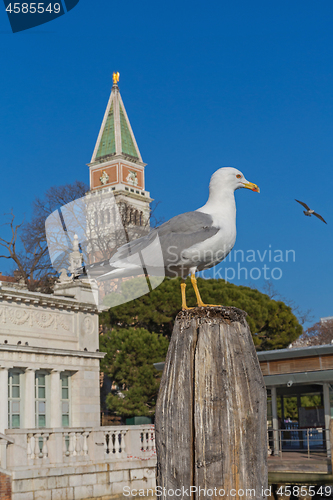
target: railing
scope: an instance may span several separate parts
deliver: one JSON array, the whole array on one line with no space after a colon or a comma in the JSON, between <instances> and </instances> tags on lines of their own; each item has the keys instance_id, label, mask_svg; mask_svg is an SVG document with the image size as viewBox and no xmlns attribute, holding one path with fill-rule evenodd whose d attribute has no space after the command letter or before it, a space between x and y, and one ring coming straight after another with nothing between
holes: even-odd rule
<instances>
[{"instance_id":1,"label":"railing","mask_svg":"<svg viewBox=\"0 0 333 500\"><path fill-rule=\"evenodd\" d=\"M141 426L129 426L125 427L121 426L103 427L104 433L104 446L106 458L121 458L147 460L154 457L156 454L155 441L155 430L153 425L143 425Z\"/></svg>"},{"instance_id":2,"label":"railing","mask_svg":"<svg viewBox=\"0 0 333 500\"><path fill-rule=\"evenodd\" d=\"M155 435L155 430L153 426L149 429L144 429L140 432L141 448L142 453L143 453L150 454L148 453L156 454Z\"/></svg>"},{"instance_id":3,"label":"railing","mask_svg":"<svg viewBox=\"0 0 333 500\"><path fill-rule=\"evenodd\" d=\"M287 429L268 430L268 454L282 457L283 454L290 452L298 452L307 454L308 459L315 454L317 455L325 453L327 457L331 456L330 437L330 429L318 428L314 428L300 429L296 427L291 427Z\"/></svg>"},{"instance_id":4,"label":"railing","mask_svg":"<svg viewBox=\"0 0 333 500\"><path fill-rule=\"evenodd\" d=\"M10 467L32 466L52 464L61 464L94 463L119 460L148 460L156 457L155 442L155 431L153 425L115 426L93 428L25 429L11 429L6 431L5 439L11 443L3 454Z\"/></svg>"},{"instance_id":5,"label":"railing","mask_svg":"<svg viewBox=\"0 0 333 500\"><path fill-rule=\"evenodd\" d=\"M155 439L155 430L152 424L132 426L105 426L97 428L26 429L7 430L5 435L0 434L0 468L30 465L82 463L92 463L123 460L148 460L156 458ZM324 458L325 454L331 457L330 430L321 428L311 428L307 429L289 428L291 429L268 430L268 454L282 457L289 452L301 452L309 458L319 454Z\"/></svg>"},{"instance_id":6,"label":"railing","mask_svg":"<svg viewBox=\"0 0 333 500\"><path fill-rule=\"evenodd\" d=\"M127 457L126 452L125 437L128 429L121 429L117 428L115 429L109 428L104 431L104 449L107 456L118 458L122 458Z\"/></svg>"},{"instance_id":7,"label":"railing","mask_svg":"<svg viewBox=\"0 0 333 500\"><path fill-rule=\"evenodd\" d=\"M39 432L35 433L31 433L27 434L27 457L29 460L37 458L41 458L46 459L48 456L48 441L49 433L42 433Z\"/></svg>"},{"instance_id":8,"label":"railing","mask_svg":"<svg viewBox=\"0 0 333 500\"><path fill-rule=\"evenodd\" d=\"M67 431L51 430L53 429L42 431L25 431L27 434L27 457L28 461L37 459L41 459L45 462L49 458L50 450L53 441L57 442L57 446L62 443L63 460L66 457L88 457L88 446L87 441L90 431L78 428Z\"/></svg>"},{"instance_id":9,"label":"railing","mask_svg":"<svg viewBox=\"0 0 333 500\"><path fill-rule=\"evenodd\" d=\"M84 457L88 457L88 442L87 442L90 432L85 430L81 431L82 430L74 431L67 432L69 431L64 431L62 436L63 448L63 457L77 457L79 456Z\"/></svg>"}]
</instances>

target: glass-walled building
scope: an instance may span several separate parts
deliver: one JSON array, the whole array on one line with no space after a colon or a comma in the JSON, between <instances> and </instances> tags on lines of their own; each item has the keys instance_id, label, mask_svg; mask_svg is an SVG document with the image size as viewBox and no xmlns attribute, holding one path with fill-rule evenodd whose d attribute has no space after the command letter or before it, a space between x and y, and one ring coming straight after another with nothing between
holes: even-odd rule
<instances>
[{"instance_id":1,"label":"glass-walled building","mask_svg":"<svg viewBox=\"0 0 333 500\"><path fill-rule=\"evenodd\" d=\"M280 451L293 451L311 448L326 451L330 456L329 433L330 420L333 416L333 344L309 347L291 348L272 351L259 352L258 356L267 390L267 421L270 452L275 455L279 455Z\"/></svg>"}]
</instances>

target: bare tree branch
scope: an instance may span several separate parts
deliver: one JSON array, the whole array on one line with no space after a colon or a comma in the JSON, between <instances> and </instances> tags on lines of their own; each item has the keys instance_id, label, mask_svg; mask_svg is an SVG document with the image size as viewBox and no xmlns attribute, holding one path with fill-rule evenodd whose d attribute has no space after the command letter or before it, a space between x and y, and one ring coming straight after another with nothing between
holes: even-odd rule
<instances>
[{"instance_id":1,"label":"bare tree branch","mask_svg":"<svg viewBox=\"0 0 333 500\"><path fill-rule=\"evenodd\" d=\"M296 347L309 346L331 344L333 341L333 320L326 320L328 321L317 322L311 327L306 330L297 340L292 343L292 347Z\"/></svg>"},{"instance_id":2,"label":"bare tree branch","mask_svg":"<svg viewBox=\"0 0 333 500\"><path fill-rule=\"evenodd\" d=\"M303 325L312 321L314 317L311 309L303 310L292 300L288 299L280 294L271 281L266 281L262 289L264 293L270 297L271 299L283 301L287 306L291 307L294 314L297 318L300 324Z\"/></svg>"},{"instance_id":3,"label":"bare tree branch","mask_svg":"<svg viewBox=\"0 0 333 500\"><path fill-rule=\"evenodd\" d=\"M49 188L45 194L44 198L37 198L33 203L33 213L30 221L16 224L15 217L13 210L8 214L4 214L8 220L1 226L7 226L10 231L10 237L6 238L0 236L0 245L6 250L0 256L0 258L11 259L15 264L19 278L23 278L27 286L30 290L37 289L47 292L51 292L50 284L57 274L51 264L48 252L45 230L45 220L53 211L60 207L69 203L79 197L83 197L88 188L84 183L77 181L72 184L67 184L63 186Z\"/></svg>"}]
</instances>

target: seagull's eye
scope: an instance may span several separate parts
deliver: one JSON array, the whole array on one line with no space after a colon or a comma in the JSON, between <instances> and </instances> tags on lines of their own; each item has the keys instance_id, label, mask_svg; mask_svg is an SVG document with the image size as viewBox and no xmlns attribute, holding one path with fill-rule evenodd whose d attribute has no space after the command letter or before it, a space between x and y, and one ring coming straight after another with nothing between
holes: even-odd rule
<instances>
[{"instance_id":1,"label":"seagull's eye","mask_svg":"<svg viewBox=\"0 0 333 500\"><path fill-rule=\"evenodd\" d=\"M236 176L239 180L242 176L240 174L237 174Z\"/></svg>"}]
</instances>

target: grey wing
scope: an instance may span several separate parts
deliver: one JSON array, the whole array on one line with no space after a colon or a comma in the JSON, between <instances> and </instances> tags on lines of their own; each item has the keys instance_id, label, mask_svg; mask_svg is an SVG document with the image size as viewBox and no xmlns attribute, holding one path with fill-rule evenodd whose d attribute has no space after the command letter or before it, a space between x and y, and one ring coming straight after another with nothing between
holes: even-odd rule
<instances>
[{"instance_id":1,"label":"grey wing","mask_svg":"<svg viewBox=\"0 0 333 500\"><path fill-rule=\"evenodd\" d=\"M191 211L174 217L160 226L157 230L160 237L169 234L173 233L178 234L191 234L199 232L203 229L208 229L217 230L213 225L213 221L212 217L208 214L196 211Z\"/></svg>"},{"instance_id":2,"label":"grey wing","mask_svg":"<svg viewBox=\"0 0 333 500\"><path fill-rule=\"evenodd\" d=\"M313 212L312 216L313 215L314 215L321 220L326 224L327 224L327 223L322 216L317 213Z\"/></svg>"},{"instance_id":3,"label":"grey wing","mask_svg":"<svg viewBox=\"0 0 333 500\"><path fill-rule=\"evenodd\" d=\"M220 229L213 226L213 221L210 215L199 212L193 211L175 217L161 226L158 231L162 249L165 266L172 264L176 265L182 261L182 252L197 244L202 242L214 236Z\"/></svg>"},{"instance_id":4,"label":"grey wing","mask_svg":"<svg viewBox=\"0 0 333 500\"><path fill-rule=\"evenodd\" d=\"M172 262L177 264L181 259L181 252L186 249L215 235L220 229L213 226L213 221L210 215L194 211L182 214L174 217L162 225L158 228L154 229L146 236L133 241L120 247L114 256L110 259L110 264L116 260L120 260L136 253L140 252L144 252L144 258L148 265L160 267L160 256L156 251L156 246L154 243L157 236L162 250L163 258L165 267Z\"/></svg>"},{"instance_id":5,"label":"grey wing","mask_svg":"<svg viewBox=\"0 0 333 500\"><path fill-rule=\"evenodd\" d=\"M307 204L296 199L294 200L296 201L302 205L306 210L310 210L310 209Z\"/></svg>"}]
</instances>

